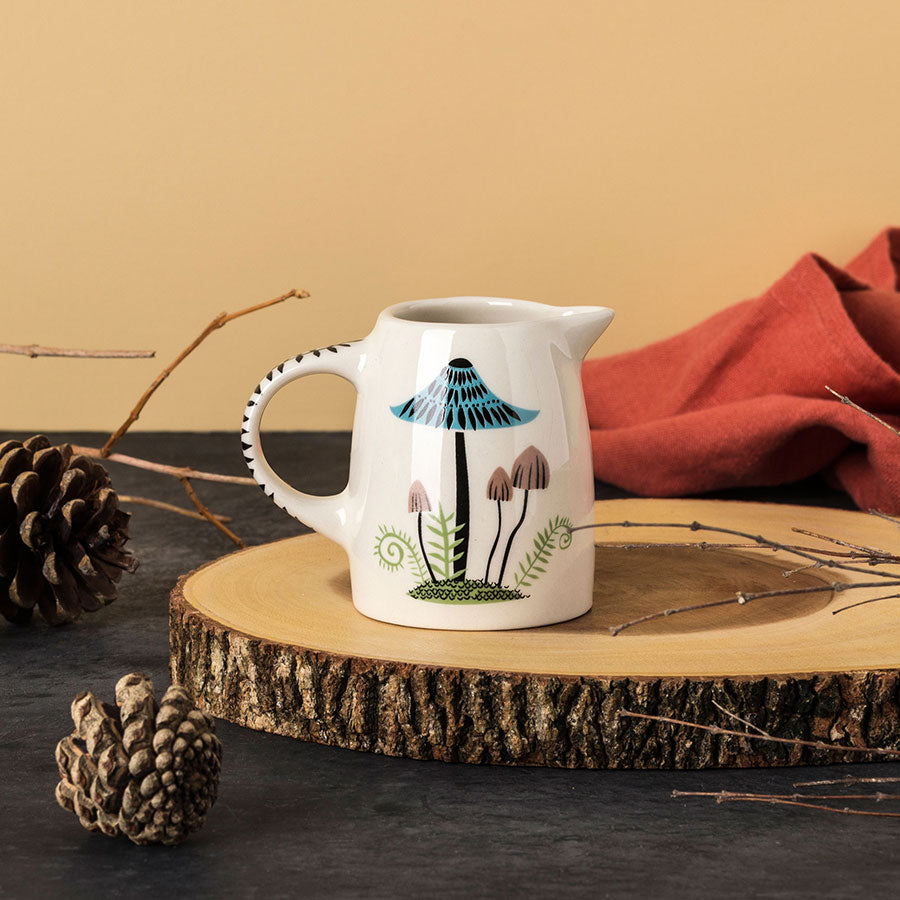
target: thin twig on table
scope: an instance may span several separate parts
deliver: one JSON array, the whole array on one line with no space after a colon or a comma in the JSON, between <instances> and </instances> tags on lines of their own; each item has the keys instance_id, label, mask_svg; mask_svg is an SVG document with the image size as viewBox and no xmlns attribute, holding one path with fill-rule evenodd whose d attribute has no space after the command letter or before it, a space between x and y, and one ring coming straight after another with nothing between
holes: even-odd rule
<instances>
[{"instance_id":1,"label":"thin twig on table","mask_svg":"<svg viewBox=\"0 0 900 900\"><path fill-rule=\"evenodd\" d=\"M605 549L641 550L648 549L695 549L704 551L740 549L769 550L776 553L778 548L747 542L742 543L696 542L664 542L660 541L623 543L619 542L601 541L596 545ZM871 554L857 551L841 551L793 544L786 546L792 549L837 558L856 560L872 560ZM886 557L878 557L872 564L881 564L900 561L900 557Z\"/></svg>"},{"instance_id":2,"label":"thin twig on table","mask_svg":"<svg viewBox=\"0 0 900 900\"><path fill-rule=\"evenodd\" d=\"M648 549L676 549L721 550L741 549L768 550L776 553L778 548L748 542L740 543L698 542L664 542L660 541L623 543L619 542L601 541L596 545L605 549L641 550ZM856 560L872 560L871 554L857 551L840 551L794 544L786 546L792 549L837 558ZM881 564L895 562L900 563L900 557L879 557L870 564Z\"/></svg>"},{"instance_id":3,"label":"thin twig on table","mask_svg":"<svg viewBox=\"0 0 900 900\"><path fill-rule=\"evenodd\" d=\"M839 608L831 611L833 616L841 612L861 606L884 600L900 598L900 594L889 594L856 602Z\"/></svg>"},{"instance_id":4,"label":"thin twig on table","mask_svg":"<svg viewBox=\"0 0 900 900\"><path fill-rule=\"evenodd\" d=\"M756 734L728 729L713 725L705 725L684 720L621 709L617 712L618 717L636 718L698 729L717 735L732 736L752 740L766 741L826 751L869 754L889 756L900 756L900 749L859 747L851 745L844 745L821 741L812 741L795 738L784 738L767 734Z\"/></svg>"},{"instance_id":5,"label":"thin twig on table","mask_svg":"<svg viewBox=\"0 0 900 900\"><path fill-rule=\"evenodd\" d=\"M719 802L727 802L739 799L750 798L780 800L857 800L877 802L882 802L886 800L900 800L900 794L891 794L878 791L870 793L856 794L841 793L837 794L812 794L798 793L784 794L745 792L736 792L724 790L715 792L701 791L685 791L673 789L671 797L709 797L714 798Z\"/></svg>"},{"instance_id":6,"label":"thin twig on table","mask_svg":"<svg viewBox=\"0 0 900 900\"><path fill-rule=\"evenodd\" d=\"M869 509L868 513L877 517L882 518L895 524L900 526L900 518L890 515L879 510L873 509Z\"/></svg>"},{"instance_id":7,"label":"thin twig on table","mask_svg":"<svg viewBox=\"0 0 900 900\"><path fill-rule=\"evenodd\" d=\"M673 792L673 796L701 796L716 797L717 803L728 802L753 802L774 805L792 806L847 815L875 817L900 818L900 812L884 812L869 810L862 810L845 807L837 807L800 800L788 799L775 795L737 794L730 795L726 792Z\"/></svg>"},{"instance_id":8,"label":"thin twig on table","mask_svg":"<svg viewBox=\"0 0 900 900\"><path fill-rule=\"evenodd\" d=\"M600 545L605 549L641 550L646 549L693 549L704 550L737 549L772 549L770 548L760 548L757 544L748 542L736 543L692 542L656 542L634 543L623 543L603 541Z\"/></svg>"},{"instance_id":9,"label":"thin twig on table","mask_svg":"<svg viewBox=\"0 0 900 900\"><path fill-rule=\"evenodd\" d=\"M812 569L821 568L821 563L812 563L792 569L782 571L782 576L786 578Z\"/></svg>"},{"instance_id":10,"label":"thin twig on table","mask_svg":"<svg viewBox=\"0 0 900 900\"><path fill-rule=\"evenodd\" d=\"M761 735L768 737L772 736L763 729L748 720L741 717L726 708L713 699L712 702L714 706L729 717L739 722L752 729Z\"/></svg>"},{"instance_id":11,"label":"thin twig on table","mask_svg":"<svg viewBox=\"0 0 900 900\"><path fill-rule=\"evenodd\" d=\"M206 517L198 512L165 502L150 498L138 496L118 494L118 498L121 502L145 506L178 514L186 517L203 521L207 521ZM222 522L227 522L231 521L231 517L217 514L214 514L215 518Z\"/></svg>"},{"instance_id":12,"label":"thin twig on table","mask_svg":"<svg viewBox=\"0 0 900 900\"><path fill-rule=\"evenodd\" d=\"M857 544L801 528L793 526L792 531L801 534L812 537L861 552L867 556L881 559L900 560L888 551Z\"/></svg>"},{"instance_id":13,"label":"thin twig on table","mask_svg":"<svg viewBox=\"0 0 900 900\"><path fill-rule=\"evenodd\" d=\"M187 477L181 475L180 479L187 494L194 504L200 514L210 522L240 548L245 548L246 544L213 514L202 502Z\"/></svg>"},{"instance_id":14,"label":"thin twig on table","mask_svg":"<svg viewBox=\"0 0 900 900\"><path fill-rule=\"evenodd\" d=\"M0 353L23 355L33 358L40 357L108 358L151 358L155 356L155 350L134 350L112 349L102 350L90 349L50 347L38 344L22 345L18 344L0 343Z\"/></svg>"},{"instance_id":15,"label":"thin twig on table","mask_svg":"<svg viewBox=\"0 0 900 900\"><path fill-rule=\"evenodd\" d=\"M900 586L900 580L883 582L862 582L854 583L840 582L803 588L774 590L755 592L739 592L728 598L676 607L645 615L609 628L610 635L614 636L631 627L675 615L734 604L743 605L752 601L777 597L829 592L839 593L847 590L891 586Z\"/></svg>"},{"instance_id":16,"label":"thin twig on table","mask_svg":"<svg viewBox=\"0 0 900 900\"><path fill-rule=\"evenodd\" d=\"M813 553L802 550L796 546L772 540L759 535L719 526L706 525L696 521L689 523L658 522L654 523L624 521L588 524L568 527L569 533L589 529L618 527L623 528L668 528L719 533L742 538L761 546L790 553L815 562L820 562L824 567L887 578L900 578L900 574L876 572L830 559L823 559Z\"/></svg>"},{"instance_id":17,"label":"thin twig on table","mask_svg":"<svg viewBox=\"0 0 900 900\"><path fill-rule=\"evenodd\" d=\"M212 333L232 320L291 298L306 298L310 296L306 291L294 289L278 297L254 305L230 314L223 312L216 316L201 332L153 381L140 398L126 419L110 436L101 449L101 456L105 458L110 456L114 446L138 418L152 395L178 365Z\"/></svg>"},{"instance_id":18,"label":"thin twig on table","mask_svg":"<svg viewBox=\"0 0 900 900\"><path fill-rule=\"evenodd\" d=\"M581 530L603 528L670 528L712 532L742 538L762 547L786 552L818 564L822 568L830 568L886 579L880 582L836 582L826 585L812 587L755 592L739 592L728 598L676 607L648 614L609 628L610 634L614 636L631 627L674 615L733 604L742 605L755 600L784 596L826 592L836 592L873 587L889 587L900 586L900 573L883 572L825 558L797 547L746 532L718 526L705 525L696 521L689 523L650 523L625 521L598 523L569 527L569 533Z\"/></svg>"},{"instance_id":19,"label":"thin twig on table","mask_svg":"<svg viewBox=\"0 0 900 900\"><path fill-rule=\"evenodd\" d=\"M793 787L803 787L841 785L875 784L892 783L900 783L900 777L874 777L847 776L837 778L808 781L802 781L793 783Z\"/></svg>"},{"instance_id":20,"label":"thin twig on table","mask_svg":"<svg viewBox=\"0 0 900 900\"><path fill-rule=\"evenodd\" d=\"M179 478L186 477L193 479L240 485L254 486L258 483L252 478L244 476L233 476L196 470L190 467L180 467L158 463L119 453L112 453L106 459L110 461ZM74 453L102 460L102 450L73 444L72 448Z\"/></svg>"},{"instance_id":21,"label":"thin twig on table","mask_svg":"<svg viewBox=\"0 0 900 900\"><path fill-rule=\"evenodd\" d=\"M900 431L876 415L857 404L848 397L841 394L826 385L826 390L839 399L841 403L847 405L860 412L884 427L899 437L900 437Z\"/></svg>"}]
</instances>

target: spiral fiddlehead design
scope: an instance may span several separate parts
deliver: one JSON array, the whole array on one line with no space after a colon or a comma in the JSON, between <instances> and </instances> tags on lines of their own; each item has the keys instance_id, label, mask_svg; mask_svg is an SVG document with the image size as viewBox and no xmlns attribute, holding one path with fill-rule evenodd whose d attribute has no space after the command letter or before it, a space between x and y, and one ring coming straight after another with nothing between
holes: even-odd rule
<instances>
[{"instance_id":1,"label":"spiral fiddlehead design","mask_svg":"<svg viewBox=\"0 0 900 900\"><path fill-rule=\"evenodd\" d=\"M374 554L382 567L394 572L398 570L406 564L417 577L425 579L427 573L421 555L409 536L405 532L389 528L381 524L374 546Z\"/></svg>"}]
</instances>

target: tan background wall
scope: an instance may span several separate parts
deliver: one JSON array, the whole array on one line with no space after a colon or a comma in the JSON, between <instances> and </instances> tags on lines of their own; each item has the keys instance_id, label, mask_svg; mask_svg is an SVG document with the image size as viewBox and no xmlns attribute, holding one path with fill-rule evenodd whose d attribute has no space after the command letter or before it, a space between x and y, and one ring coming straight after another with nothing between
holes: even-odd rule
<instances>
[{"instance_id":1,"label":"tan background wall","mask_svg":"<svg viewBox=\"0 0 900 900\"><path fill-rule=\"evenodd\" d=\"M214 315L303 286L315 296L230 324L178 371L146 410L141 428L235 429L248 391L271 365L301 350L366 334L379 308L400 299L474 293L615 306L620 316L593 352L607 354L665 336L763 288L809 248L843 262L897 215L900 198L900 115L898 111L900 4L893 2L469 2L117 2L3 2L0 62L0 342L156 348L160 361L73 361L0 356L0 428L107 428L117 423L152 376ZM267 427L341 428L350 425L353 391L338 380L321 377L291 388L267 417Z\"/></svg>"}]
</instances>

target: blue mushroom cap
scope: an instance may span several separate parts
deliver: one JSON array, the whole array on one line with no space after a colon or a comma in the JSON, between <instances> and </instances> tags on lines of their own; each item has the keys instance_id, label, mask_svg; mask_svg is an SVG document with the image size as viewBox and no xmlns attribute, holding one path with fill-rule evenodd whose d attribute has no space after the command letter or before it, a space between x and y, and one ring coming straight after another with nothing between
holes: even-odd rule
<instances>
[{"instance_id":1,"label":"blue mushroom cap","mask_svg":"<svg viewBox=\"0 0 900 900\"><path fill-rule=\"evenodd\" d=\"M455 358L446 365L431 383L408 400L390 408L398 418L414 423L452 430L475 430L511 427L529 422L537 416L539 411L515 406L500 399L486 385L471 362L464 358Z\"/></svg>"}]
</instances>

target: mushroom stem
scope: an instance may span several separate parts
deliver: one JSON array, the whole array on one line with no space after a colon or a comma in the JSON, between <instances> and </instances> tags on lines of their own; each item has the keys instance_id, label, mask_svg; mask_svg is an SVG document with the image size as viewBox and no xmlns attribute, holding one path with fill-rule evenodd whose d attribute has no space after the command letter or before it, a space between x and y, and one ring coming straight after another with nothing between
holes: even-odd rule
<instances>
[{"instance_id":1,"label":"mushroom stem","mask_svg":"<svg viewBox=\"0 0 900 900\"><path fill-rule=\"evenodd\" d=\"M498 526L497 533L490 552L487 563L484 580L489 582L489 574L493 556L499 542L502 526L502 515L501 502L498 498L497 502L498 516Z\"/></svg>"},{"instance_id":2,"label":"mushroom stem","mask_svg":"<svg viewBox=\"0 0 900 900\"><path fill-rule=\"evenodd\" d=\"M420 510L417 517L418 521L418 537L424 560L431 578L432 582L436 581L432 567L424 544L422 526L422 513Z\"/></svg>"},{"instance_id":3,"label":"mushroom stem","mask_svg":"<svg viewBox=\"0 0 900 900\"><path fill-rule=\"evenodd\" d=\"M460 541L459 548L459 556L453 564L453 578L464 578L467 566L467 557L469 542L469 520L470 516L467 460L464 430L457 430L455 434L456 496L456 525L459 529L455 536Z\"/></svg>"},{"instance_id":4,"label":"mushroom stem","mask_svg":"<svg viewBox=\"0 0 900 900\"><path fill-rule=\"evenodd\" d=\"M502 584L505 570L512 545L517 532L523 523L526 513L529 491L528 489L525 489L523 506L521 515L510 535L505 551L502 562L498 579L498 584Z\"/></svg>"}]
</instances>

